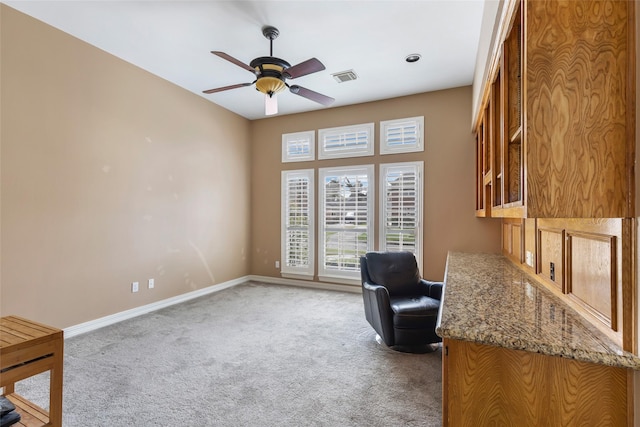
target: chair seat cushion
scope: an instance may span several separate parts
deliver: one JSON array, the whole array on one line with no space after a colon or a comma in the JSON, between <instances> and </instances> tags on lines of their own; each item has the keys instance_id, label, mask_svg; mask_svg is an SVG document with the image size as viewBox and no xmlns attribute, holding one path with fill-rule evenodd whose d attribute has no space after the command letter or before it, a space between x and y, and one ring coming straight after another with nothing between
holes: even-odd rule
<instances>
[{"instance_id":1,"label":"chair seat cushion","mask_svg":"<svg viewBox=\"0 0 640 427\"><path fill-rule=\"evenodd\" d=\"M431 324L432 328L436 322L426 322L426 319L431 318L435 319L437 317L440 304L439 300L426 296L399 296L395 297L390 297L390 302L393 313L393 322L395 328L410 328L423 329Z\"/></svg>"}]
</instances>

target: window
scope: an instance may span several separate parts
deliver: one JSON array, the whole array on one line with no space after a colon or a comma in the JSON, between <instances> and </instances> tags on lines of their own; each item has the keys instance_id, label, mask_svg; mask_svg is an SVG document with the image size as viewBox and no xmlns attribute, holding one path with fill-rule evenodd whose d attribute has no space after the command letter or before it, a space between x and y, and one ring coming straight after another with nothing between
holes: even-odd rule
<instances>
[{"instance_id":1,"label":"window","mask_svg":"<svg viewBox=\"0 0 640 427\"><path fill-rule=\"evenodd\" d=\"M368 124L322 129L318 131L319 148L318 157L320 159L342 158L349 157L369 156L373 155L374 127L373 122Z\"/></svg>"},{"instance_id":2,"label":"window","mask_svg":"<svg viewBox=\"0 0 640 427\"><path fill-rule=\"evenodd\" d=\"M307 279L312 279L314 274L314 169L282 171L282 216L281 220L282 228L282 252L281 257L282 261L281 272L283 276L301 277Z\"/></svg>"},{"instance_id":3,"label":"window","mask_svg":"<svg viewBox=\"0 0 640 427\"><path fill-rule=\"evenodd\" d=\"M374 236L373 217L374 172L373 165L338 168L323 168L319 169L319 269L319 278L328 277L335 281L335 279L359 279L359 260L360 256L373 249Z\"/></svg>"},{"instance_id":4,"label":"window","mask_svg":"<svg viewBox=\"0 0 640 427\"><path fill-rule=\"evenodd\" d=\"M380 186L381 197L380 208L380 251L409 251L415 253L420 269L422 258L421 232L423 172L423 162L409 162L405 163L380 164L381 181Z\"/></svg>"},{"instance_id":5,"label":"window","mask_svg":"<svg viewBox=\"0 0 640 427\"><path fill-rule=\"evenodd\" d=\"M380 154L388 154L424 151L424 116L396 120L384 121L380 122Z\"/></svg>"},{"instance_id":6,"label":"window","mask_svg":"<svg viewBox=\"0 0 640 427\"><path fill-rule=\"evenodd\" d=\"M315 160L315 131L304 131L306 132L291 133L282 135L282 163L291 162L306 161Z\"/></svg>"}]
</instances>

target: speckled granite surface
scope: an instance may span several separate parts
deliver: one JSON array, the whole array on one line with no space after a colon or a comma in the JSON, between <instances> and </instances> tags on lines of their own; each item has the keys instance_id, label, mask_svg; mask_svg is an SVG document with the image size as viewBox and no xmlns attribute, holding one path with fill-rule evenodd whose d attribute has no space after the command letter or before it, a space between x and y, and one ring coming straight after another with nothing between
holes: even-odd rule
<instances>
[{"instance_id":1,"label":"speckled granite surface","mask_svg":"<svg viewBox=\"0 0 640 427\"><path fill-rule=\"evenodd\" d=\"M449 252L443 297L436 330L441 337L468 341L514 349L522 350L613 366L640 369L640 358L626 352L553 294L501 255L460 253Z\"/></svg>"}]
</instances>

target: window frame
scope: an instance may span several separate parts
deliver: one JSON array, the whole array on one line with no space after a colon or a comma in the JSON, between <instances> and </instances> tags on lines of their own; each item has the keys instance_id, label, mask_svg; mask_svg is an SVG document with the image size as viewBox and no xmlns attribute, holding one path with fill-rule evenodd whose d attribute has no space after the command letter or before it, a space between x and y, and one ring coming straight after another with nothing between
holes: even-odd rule
<instances>
[{"instance_id":1,"label":"window frame","mask_svg":"<svg viewBox=\"0 0 640 427\"><path fill-rule=\"evenodd\" d=\"M413 252L416 257L420 271L422 271L423 249L424 181L424 161L411 161L409 162L381 163L379 166L380 173L379 190L379 205L378 209L379 219L379 230L380 236L378 245L381 251L385 251L390 250L387 238L387 232L390 227L387 224L387 210L388 192L386 191L389 173L395 171L414 169L416 174L415 193L415 213L414 244L415 250Z\"/></svg>"},{"instance_id":2,"label":"window frame","mask_svg":"<svg viewBox=\"0 0 640 427\"><path fill-rule=\"evenodd\" d=\"M295 162L311 161L315 160L315 133L314 129L309 131L305 131L292 133L282 134L282 163ZM290 154L289 149L290 142L297 140L305 140L309 142L306 144L309 148L309 152L306 154L294 155Z\"/></svg>"},{"instance_id":3,"label":"window frame","mask_svg":"<svg viewBox=\"0 0 640 427\"><path fill-rule=\"evenodd\" d=\"M424 152L424 116L413 117L390 120L380 122L379 126L380 132L380 154L384 155L402 153ZM401 126L403 127L407 127L412 124L418 128L417 131L416 140L415 144L401 144L397 146L391 145L388 138L388 128L399 127L404 124L408 124L408 126Z\"/></svg>"},{"instance_id":4,"label":"window frame","mask_svg":"<svg viewBox=\"0 0 640 427\"><path fill-rule=\"evenodd\" d=\"M364 124L318 129L318 160L373 156L374 154L375 125L373 122ZM353 134L353 133L366 132L366 145L363 147L345 147L328 150L325 144L325 139L330 136Z\"/></svg>"},{"instance_id":5,"label":"window frame","mask_svg":"<svg viewBox=\"0 0 640 427\"><path fill-rule=\"evenodd\" d=\"M315 272L315 208L316 201L315 190L315 169L299 169L297 170L286 170L281 172L281 263L280 272L283 277L309 280L313 280ZM307 244L308 248L308 255L307 266L303 267L288 266L288 245L287 245L289 225L287 219L289 194L288 193L289 187L288 183L297 176L308 180L308 199L307 230L308 240Z\"/></svg>"},{"instance_id":6,"label":"window frame","mask_svg":"<svg viewBox=\"0 0 640 427\"><path fill-rule=\"evenodd\" d=\"M354 270L326 268L326 256L325 233L328 228L339 232L341 227L345 232L351 229L364 229L367 235L367 240L365 253L374 250L375 238L375 168L374 164L318 168L318 225L318 248L317 252L319 280L323 281L357 285L360 284L359 256ZM366 208L367 216L365 227L357 227L335 226L327 227L325 214L326 204L325 180L330 176L367 175L367 204Z\"/></svg>"}]
</instances>

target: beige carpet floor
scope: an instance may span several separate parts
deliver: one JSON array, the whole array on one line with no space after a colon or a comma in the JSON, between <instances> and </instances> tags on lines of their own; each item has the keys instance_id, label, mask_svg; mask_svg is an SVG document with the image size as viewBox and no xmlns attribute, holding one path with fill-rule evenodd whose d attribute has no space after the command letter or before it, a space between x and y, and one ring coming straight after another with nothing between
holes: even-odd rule
<instances>
[{"instance_id":1,"label":"beige carpet floor","mask_svg":"<svg viewBox=\"0 0 640 427\"><path fill-rule=\"evenodd\" d=\"M412 354L396 352L376 343L375 333L365 320L361 295L357 294L254 283L247 283L65 340L63 425L71 427L106 426L425 426L441 426L441 350L428 354ZM43 406L47 406L48 377L42 374L17 384L17 391Z\"/></svg>"}]
</instances>

